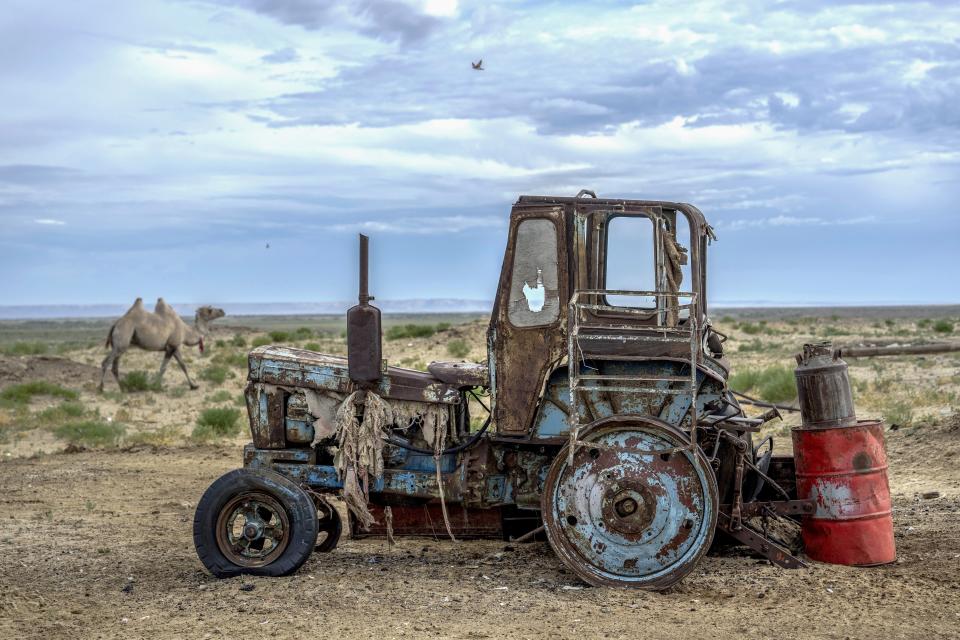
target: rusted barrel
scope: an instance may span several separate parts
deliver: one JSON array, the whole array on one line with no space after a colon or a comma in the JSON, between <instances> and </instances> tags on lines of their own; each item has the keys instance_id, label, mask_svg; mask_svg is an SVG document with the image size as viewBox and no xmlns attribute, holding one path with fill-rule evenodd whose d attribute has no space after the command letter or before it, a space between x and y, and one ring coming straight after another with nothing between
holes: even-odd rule
<instances>
[{"instance_id":1,"label":"rusted barrel","mask_svg":"<svg viewBox=\"0 0 960 640\"><path fill-rule=\"evenodd\" d=\"M861 421L853 425L828 428L795 428L792 433L795 459L798 498L814 499L817 505L814 514L803 516L802 533L806 555L815 560L838 564L864 566L890 563L896 559L886 456L882 423L878 421Z\"/></svg>"}]
</instances>

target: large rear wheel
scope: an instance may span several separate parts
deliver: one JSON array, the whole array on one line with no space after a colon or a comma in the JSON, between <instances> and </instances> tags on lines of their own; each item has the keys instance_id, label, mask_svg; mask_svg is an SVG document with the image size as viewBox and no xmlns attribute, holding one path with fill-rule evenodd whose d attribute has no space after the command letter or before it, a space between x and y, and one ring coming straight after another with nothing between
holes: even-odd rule
<instances>
[{"instance_id":1,"label":"large rear wheel","mask_svg":"<svg viewBox=\"0 0 960 640\"><path fill-rule=\"evenodd\" d=\"M665 422L641 416L617 416L592 423L582 434L572 464L568 464L568 445L561 450L549 470L542 499L542 510L548 541L565 564L586 582L598 586L621 586L657 590L669 587L690 572L711 545L719 509L715 476L699 447L690 450L688 436Z\"/></svg>"},{"instance_id":2,"label":"large rear wheel","mask_svg":"<svg viewBox=\"0 0 960 640\"><path fill-rule=\"evenodd\" d=\"M209 487L198 504L194 522L194 541L198 555L206 568L216 577L228 577L240 574L282 576L296 571L312 553L318 534L318 516L312 499L298 486L278 473L267 470L238 469L222 476Z\"/></svg>"}]
</instances>

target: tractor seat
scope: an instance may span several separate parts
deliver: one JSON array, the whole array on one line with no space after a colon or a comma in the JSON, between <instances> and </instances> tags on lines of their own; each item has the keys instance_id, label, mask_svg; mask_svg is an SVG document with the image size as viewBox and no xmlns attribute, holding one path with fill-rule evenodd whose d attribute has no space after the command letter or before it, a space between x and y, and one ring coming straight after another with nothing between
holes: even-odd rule
<instances>
[{"instance_id":1,"label":"tractor seat","mask_svg":"<svg viewBox=\"0 0 960 640\"><path fill-rule=\"evenodd\" d=\"M489 371L487 366L475 363L459 362L431 362L427 368L429 373L442 382L458 388L467 387L489 387Z\"/></svg>"}]
</instances>

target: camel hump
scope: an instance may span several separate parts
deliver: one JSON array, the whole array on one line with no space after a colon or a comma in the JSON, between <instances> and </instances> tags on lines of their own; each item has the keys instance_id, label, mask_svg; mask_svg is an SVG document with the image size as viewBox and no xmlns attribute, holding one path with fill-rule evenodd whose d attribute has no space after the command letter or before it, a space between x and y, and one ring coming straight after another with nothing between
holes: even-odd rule
<instances>
[{"instance_id":1,"label":"camel hump","mask_svg":"<svg viewBox=\"0 0 960 640\"><path fill-rule=\"evenodd\" d=\"M144 312L143 307L143 303L142 298L138 297L134 302L130 308L125 312L124 317L132 315L136 316L141 314Z\"/></svg>"},{"instance_id":2,"label":"camel hump","mask_svg":"<svg viewBox=\"0 0 960 640\"><path fill-rule=\"evenodd\" d=\"M172 309L165 301L162 297L157 299L155 307L154 312L159 315L172 313Z\"/></svg>"}]
</instances>

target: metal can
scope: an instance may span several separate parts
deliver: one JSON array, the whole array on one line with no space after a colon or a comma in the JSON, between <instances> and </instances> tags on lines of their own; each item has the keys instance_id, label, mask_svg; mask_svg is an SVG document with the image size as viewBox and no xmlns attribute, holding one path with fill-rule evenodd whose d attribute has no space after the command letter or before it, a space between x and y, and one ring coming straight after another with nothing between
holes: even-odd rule
<instances>
[{"instance_id":1,"label":"metal can","mask_svg":"<svg viewBox=\"0 0 960 640\"><path fill-rule=\"evenodd\" d=\"M883 426L880 421L861 421L853 425L828 428L795 428L792 432L796 468L797 492L799 499L813 499L817 505L813 515L804 515L801 529L806 553L812 559L830 563L861 566L879 565L893 562L896 558Z\"/></svg>"},{"instance_id":2,"label":"metal can","mask_svg":"<svg viewBox=\"0 0 960 640\"><path fill-rule=\"evenodd\" d=\"M803 426L813 428L852 425L857 422L846 363L839 356L839 352L834 350L830 342L823 342L814 344L805 344L802 353L796 356L798 365L795 371L795 376Z\"/></svg>"}]
</instances>

